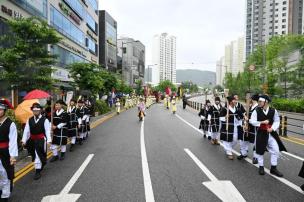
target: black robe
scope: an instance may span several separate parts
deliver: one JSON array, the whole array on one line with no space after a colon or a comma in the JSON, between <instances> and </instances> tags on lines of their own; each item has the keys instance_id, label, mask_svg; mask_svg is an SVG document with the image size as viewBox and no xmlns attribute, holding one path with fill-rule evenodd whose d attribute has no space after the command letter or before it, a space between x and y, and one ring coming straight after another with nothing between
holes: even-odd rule
<instances>
[{"instance_id":1,"label":"black robe","mask_svg":"<svg viewBox=\"0 0 304 202\"><path fill-rule=\"evenodd\" d=\"M62 123L65 123L66 125L59 129L60 128L55 128L57 129L53 130L53 139L52 144L57 145L65 145L67 144L68 130L68 121L69 121L67 113L64 111L60 114L58 116L55 110L53 117L53 125L56 126Z\"/></svg>"},{"instance_id":2,"label":"black robe","mask_svg":"<svg viewBox=\"0 0 304 202\"><path fill-rule=\"evenodd\" d=\"M45 165L47 161L46 142L46 134L44 125L46 118L47 117L42 116L36 124L34 117L31 117L29 120L29 125L30 135L31 135L26 144L26 147L28 151L32 158L33 163L36 157L35 152L36 151L43 165ZM45 137L41 138L34 138L41 134Z\"/></svg>"},{"instance_id":3,"label":"black robe","mask_svg":"<svg viewBox=\"0 0 304 202\"><path fill-rule=\"evenodd\" d=\"M265 130L260 127L257 129L256 140L256 153L260 155L263 155L267 149L269 134L275 139L278 144L280 152L281 151L287 151L283 143L280 139L278 133L275 131L270 132L272 133L268 133L267 130ZM257 121L261 122L262 121L269 120L269 125L272 125L274 122L275 109L270 107L267 115L265 115L262 108L258 108L256 109L257 117Z\"/></svg>"},{"instance_id":4,"label":"black robe","mask_svg":"<svg viewBox=\"0 0 304 202\"><path fill-rule=\"evenodd\" d=\"M72 110L67 112L69 120L68 125L68 137L76 137L78 132L78 119L77 112L76 114L77 109L75 106Z\"/></svg>"},{"instance_id":5,"label":"black robe","mask_svg":"<svg viewBox=\"0 0 304 202\"><path fill-rule=\"evenodd\" d=\"M210 124L211 128L210 126L210 131L213 132L220 132L220 120L219 120L221 109L222 111L222 107L223 106L219 105L219 109L218 109L213 105L209 110L209 112L208 112L211 117Z\"/></svg>"},{"instance_id":6,"label":"black robe","mask_svg":"<svg viewBox=\"0 0 304 202\"><path fill-rule=\"evenodd\" d=\"M88 111L87 107L83 106L84 107L78 108L77 109L76 113L78 118L81 118L81 122L79 132L82 133L86 133L88 130L86 120L82 120L85 115L89 115L89 111Z\"/></svg>"},{"instance_id":7,"label":"black robe","mask_svg":"<svg viewBox=\"0 0 304 202\"><path fill-rule=\"evenodd\" d=\"M208 113L208 109L205 107L201 109L198 115L200 116L204 116L205 118L206 119L201 119L199 129L202 129L204 131L208 131L209 123L208 119L207 121Z\"/></svg>"},{"instance_id":8,"label":"black robe","mask_svg":"<svg viewBox=\"0 0 304 202\"><path fill-rule=\"evenodd\" d=\"M234 130L235 124L235 120L239 121L240 120L244 117L243 116L242 112L237 109L239 108L234 108L236 109L235 112L233 112L229 109L228 128L228 132L226 129L227 122L222 121L221 123L220 138L221 140L229 142L233 142ZM227 115L227 108L225 107L223 107L220 113L220 117L226 117ZM238 136L243 135L243 130L242 126L237 126L237 132Z\"/></svg>"},{"instance_id":9,"label":"black robe","mask_svg":"<svg viewBox=\"0 0 304 202\"><path fill-rule=\"evenodd\" d=\"M7 148L0 148L0 156L1 162L5 170L6 170L8 179L11 180L11 184L12 186L12 181L14 178L14 166L10 164L10 157L9 148L7 145ZM11 119L7 118L6 119L0 126L0 143L9 145L9 139L10 127L12 123Z\"/></svg>"}]
</instances>

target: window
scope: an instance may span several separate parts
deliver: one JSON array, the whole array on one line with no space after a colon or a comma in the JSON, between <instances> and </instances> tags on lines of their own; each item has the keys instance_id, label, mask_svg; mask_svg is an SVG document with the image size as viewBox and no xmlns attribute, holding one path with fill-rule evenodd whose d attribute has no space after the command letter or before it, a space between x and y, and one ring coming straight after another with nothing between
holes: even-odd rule
<instances>
[{"instance_id":1,"label":"window","mask_svg":"<svg viewBox=\"0 0 304 202\"><path fill-rule=\"evenodd\" d=\"M92 39L88 38L86 39L87 43L88 44L86 44L89 49L90 52L96 55L97 53L97 45Z\"/></svg>"},{"instance_id":2,"label":"window","mask_svg":"<svg viewBox=\"0 0 304 202\"><path fill-rule=\"evenodd\" d=\"M15 0L14 2L33 15L39 16L45 18L47 18L47 0Z\"/></svg>"},{"instance_id":3,"label":"window","mask_svg":"<svg viewBox=\"0 0 304 202\"><path fill-rule=\"evenodd\" d=\"M58 56L57 59L57 66L65 68L69 65L76 62L85 62L87 61L83 58L67 50L56 45L53 45L51 48L51 54Z\"/></svg>"},{"instance_id":4,"label":"window","mask_svg":"<svg viewBox=\"0 0 304 202\"><path fill-rule=\"evenodd\" d=\"M287 2L285 1L283 1L283 5L286 5Z\"/></svg>"},{"instance_id":5,"label":"window","mask_svg":"<svg viewBox=\"0 0 304 202\"><path fill-rule=\"evenodd\" d=\"M75 12L82 18L84 18L86 14L85 11L85 10L82 4L79 0L64 0L74 11Z\"/></svg>"},{"instance_id":6,"label":"window","mask_svg":"<svg viewBox=\"0 0 304 202\"><path fill-rule=\"evenodd\" d=\"M283 7L283 11L284 11L288 8L285 7Z\"/></svg>"},{"instance_id":7,"label":"window","mask_svg":"<svg viewBox=\"0 0 304 202\"><path fill-rule=\"evenodd\" d=\"M57 10L53 7L51 7L50 20L52 26L59 32L65 36L66 36L80 45L84 46L85 44L85 36L83 32L79 29L71 22Z\"/></svg>"},{"instance_id":8,"label":"window","mask_svg":"<svg viewBox=\"0 0 304 202\"><path fill-rule=\"evenodd\" d=\"M282 25L282 28L286 28L286 25Z\"/></svg>"},{"instance_id":9,"label":"window","mask_svg":"<svg viewBox=\"0 0 304 202\"><path fill-rule=\"evenodd\" d=\"M87 15L86 21L89 28L91 28L96 34L97 28L97 26L94 19L93 18L88 12Z\"/></svg>"},{"instance_id":10,"label":"window","mask_svg":"<svg viewBox=\"0 0 304 202\"><path fill-rule=\"evenodd\" d=\"M98 10L98 4L96 0L88 0L89 3L94 10Z\"/></svg>"},{"instance_id":11,"label":"window","mask_svg":"<svg viewBox=\"0 0 304 202\"><path fill-rule=\"evenodd\" d=\"M282 13L282 16L286 16L286 13Z\"/></svg>"}]
</instances>

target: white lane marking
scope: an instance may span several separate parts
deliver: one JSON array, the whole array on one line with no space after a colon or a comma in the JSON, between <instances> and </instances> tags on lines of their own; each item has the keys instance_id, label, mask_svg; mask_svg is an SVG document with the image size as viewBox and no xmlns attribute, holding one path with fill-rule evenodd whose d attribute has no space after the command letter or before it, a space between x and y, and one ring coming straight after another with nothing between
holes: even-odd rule
<instances>
[{"instance_id":1,"label":"white lane marking","mask_svg":"<svg viewBox=\"0 0 304 202\"><path fill-rule=\"evenodd\" d=\"M283 153L294 158L299 160L303 162L304 160L304 158L303 158L291 153L283 151L282 153Z\"/></svg>"},{"instance_id":2,"label":"white lane marking","mask_svg":"<svg viewBox=\"0 0 304 202\"><path fill-rule=\"evenodd\" d=\"M92 159L94 155L95 154L90 154L85 160L82 164L69 181L66 185L58 195L52 195L43 197L42 202L58 202L62 201L67 202L75 202L80 198L81 194L69 194L70 191L81 175L85 169Z\"/></svg>"},{"instance_id":3,"label":"white lane marking","mask_svg":"<svg viewBox=\"0 0 304 202\"><path fill-rule=\"evenodd\" d=\"M146 202L154 202L154 195L151 180L148 163L146 152L144 136L144 121L143 119L141 126L140 136L141 150L142 164L143 174L144 186L145 190L145 194Z\"/></svg>"},{"instance_id":4,"label":"white lane marking","mask_svg":"<svg viewBox=\"0 0 304 202\"><path fill-rule=\"evenodd\" d=\"M89 154L85 161L83 163L72 177L60 193L61 194L68 194L70 190L71 190L73 186L77 181L83 172L94 156L94 154Z\"/></svg>"},{"instance_id":5,"label":"white lane marking","mask_svg":"<svg viewBox=\"0 0 304 202\"><path fill-rule=\"evenodd\" d=\"M271 174L269 169L265 168L265 172L269 174L271 176L278 180L286 185L302 194L304 194L300 187L284 178L277 177ZM199 133L203 134L203 132L198 129L188 122L178 115L176 115L177 117L192 128L199 132ZM253 164L251 159L247 157L245 160L252 165L258 168L260 166ZM240 153L234 150L232 150L233 153L237 155L240 155ZM224 146L222 145L224 144L220 143L222 147Z\"/></svg>"},{"instance_id":6,"label":"white lane marking","mask_svg":"<svg viewBox=\"0 0 304 202\"><path fill-rule=\"evenodd\" d=\"M184 150L192 159L197 165L206 175L210 180L211 181L203 182L204 187L205 186L212 192L220 199L224 202L232 202L230 201L239 202L244 202L246 201L231 181L222 181L218 180L204 164L188 149L186 147Z\"/></svg>"}]
</instances>

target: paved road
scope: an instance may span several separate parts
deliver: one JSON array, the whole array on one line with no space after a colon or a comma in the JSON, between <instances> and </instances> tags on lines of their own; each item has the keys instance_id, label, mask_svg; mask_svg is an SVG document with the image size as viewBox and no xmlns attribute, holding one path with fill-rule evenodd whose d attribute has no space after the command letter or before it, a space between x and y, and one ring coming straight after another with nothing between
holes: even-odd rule
<instances>
[{"instance_id":1,"label":"paved road","mask_svg":"<svg viewBox=\"0 0 304 202\"><path fill-rule=\"evenodd\" d=\"M92 130L92 134L85 144L79 147L72 153L68 153L64 161L48 164L44 170L42 179L38 181L32 181L33 173L27 175L16 183L12 201L41 201L44 196L59 194L89 155L94 153L94 156L75 183L69 193L82 194L78 201L107 201L123 202L130 201L144 201L152 198L156 201L221 201L214 193L201 183L214 179L231 181L239 194L247 201L303 201L304 195L296 190L304 181L296 176L302 162L292 157L282 160L279 168L285 175L284 183L269 175L259 176L257 168L246 161L228 161L221 146L212 146L208 140L204 139L199 131L195 128L200 122L196 112L189 108L183 111L179 105L176 117L169 111L164 109L163 104L158 104L153 106L147 111L147 115L143 124L138 122L135 109L127 111L111 119ZM145 165L143 147L146 151L147 163ZM265 163L269 169L269 157L267 156ZM141 138L144 134L144 144L141 144ZM189 152L195 156L197 161L190 156ZM140 130L144 126L143 134ZM286 183L292 183L288 187ZM231 190L231 186L225 190Z\"/></svg>"}]
</instances>

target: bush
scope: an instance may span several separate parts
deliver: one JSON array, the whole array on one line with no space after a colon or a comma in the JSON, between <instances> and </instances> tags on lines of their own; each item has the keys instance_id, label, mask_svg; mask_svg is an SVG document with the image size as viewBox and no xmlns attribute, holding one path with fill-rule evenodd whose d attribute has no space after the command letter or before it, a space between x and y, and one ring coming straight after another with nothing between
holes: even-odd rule
<instances>
[{"instance_id":1,"label":"bush","mask_svg":"<svg viewBox=\"0 0 304 202\"><path fill-rule=\"evenodd\" d=\"M23 133L22 125L16 118L14 112L14 110L9 109L8 111L7 109L6 115L16 124L18 136L17 142L18 140L18 146L20 149L21 145L20 143L23 135Z\"/></svg>"},{"instance_id":2,"label":"bush","mask_svg":"<svg viewBox=\"0 0 304 202\"><path fill-rule=\"evenodd\" d=\"M284 111L295 112L300 113L304 113L304 99L289 99L277 98L272 101L272 104L276 109Z\"/></svg>"},{"instance_id":3,"label":"bush","mask_svg":"<svg viewBox=\"0 0 304 202\"><path fill-rule=\"evenodd\" d=\"M95 104L95 112L99 112L99 114L104 114L110 111L111 111L111 110L108 105L104 100L97 100Z\"/></svg>"}]
</instances>

